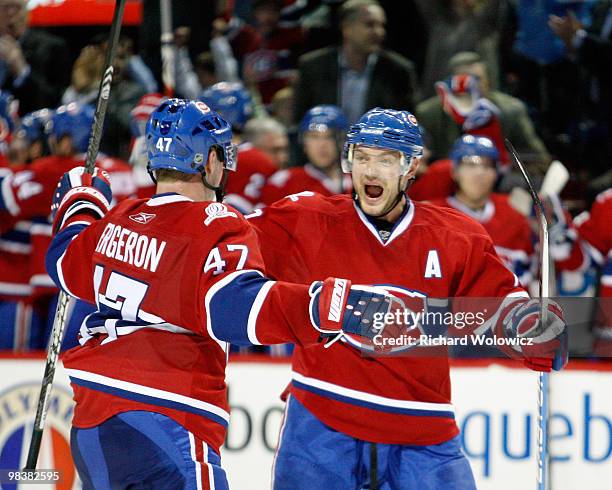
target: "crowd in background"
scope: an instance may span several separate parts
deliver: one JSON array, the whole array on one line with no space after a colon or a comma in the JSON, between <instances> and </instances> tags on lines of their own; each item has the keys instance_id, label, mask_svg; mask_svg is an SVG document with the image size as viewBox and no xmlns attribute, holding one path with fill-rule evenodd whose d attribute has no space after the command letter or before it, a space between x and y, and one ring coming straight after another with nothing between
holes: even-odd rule
<instances>
[{"instance_id":1,"label":"crowd in background","mask_svg":"<svg viewBox=\"0 0 612 490\"><path fill-rule=\"evenodd\" d=\"M612 83L612 3L608 0L567 1L553 0L214 0L173 2L175 97L203 100L232 123L239 150L239 171L230 177L226 202L247 214L286 195L309 190L329 194L350 192L350 183L339 167L343 134L368 108L381 107L412 111L422 127L426 146L422 171L408 194L415 200L451 199L456 192L467 194L452 153L462 136L482 138L494 145L491 190L508 195L515 187L524 187L502 142L509 138L539 185L551 161L559 160L569 169L570 179L559 199L549 203L558 231L557 265L560 295L593 296L612 285L607 243L599 247L600 260L588 260L593 243L582 243L577 234L586 218L572 219L596 206L612 183ZM82 31L30 29L25 0L0 0L0 317L0 348L18 350L45 348L57 294L44 269L44 256L50 235L47 196L63 172L83 162L107 46L106 29L85 36ZM97 164L109 171L116 199L150 196L153 188L147 172L144 124L164 95L161 70L159 1L144 0L142 26L125 30L117 50L112 87ZM522 252L527 256L517 273L527 287L537 273L534 249L537 240L527 224L526 245L507 259L513 263ZM87 314L87 306L76 305L72 314L77 320ZM589 354L591 344L575 345L574 354ZM594 228L612 224L612 216L604 214ZM331 132L327 141L315 134L318 125ZM510 212L508 226L523 220ZM75 345L78 320L71 338L65 345Z\"/></svg>"}]
</instances>

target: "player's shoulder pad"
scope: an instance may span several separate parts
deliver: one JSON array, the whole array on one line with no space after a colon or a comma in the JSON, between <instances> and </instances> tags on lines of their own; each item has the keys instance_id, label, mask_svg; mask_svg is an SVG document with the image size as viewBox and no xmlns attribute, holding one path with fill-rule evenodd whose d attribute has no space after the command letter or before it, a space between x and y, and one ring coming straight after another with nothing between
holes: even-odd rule
<instances>
[{"instance_id":1,"label":"player's shoulder pad","mask_svg":"<svg viewBox=\"0 0 612 490\"><path fill-rule=\"evenodd\" d=\"M346 194L327 196L311 191L304 191L299 193L288 195L273 204L248 215L247 219L255 218L266 214L277 213L299 212L300 214L327 215L338 216L352 209L352 197Z\"/></svg>"},{"instance_id":2,"label":"player's shoulder pad","mask_svg":"<svg viewBox=\"0 0 612 490\"><path fill-rule=\"evenodd\" d=\"M439 205L429 202L412 202L415 207L415 225L419 224L443 229L447 233L462 235L468 235L484 237L490 239L488 234L481 224L469 216L453 208Z\"/></svg>"}]
</instances>

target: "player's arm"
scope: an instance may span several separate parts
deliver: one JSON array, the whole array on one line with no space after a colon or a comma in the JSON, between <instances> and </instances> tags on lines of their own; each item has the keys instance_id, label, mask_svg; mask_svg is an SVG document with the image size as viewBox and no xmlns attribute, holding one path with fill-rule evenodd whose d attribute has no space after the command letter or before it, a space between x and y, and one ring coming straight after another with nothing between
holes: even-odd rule
<instances>
[{"instance_id":1,"label":"player's arm","mask_svg":"<svg viewBox=\"0 0 612 490\"><path fill-rule=\"evenodd\" d=\"M30 218L34 216L47 216L49 213L49 204L51 201L56 182L51 182L45 175L44 170L33 164L32 168L14 173L10 173L0 177L0 210L8 213L14 217L21 219Z\"/></svg>"},{"instance_id":2,"label":"player's arm","mask_svg":"<svg viewBox=\"0 0 612 490\"><path fill-rule=\"evenodd\" d=\"M84 167L77 167L66 173L59 182L52 204L53 226L53 238L46 255L46 269L57 286L69 295L94 303L92 280L94 280L90 258L93 254L99 237L98 220L104 217L108 210L112 195L108 178L103 172L95 171L93 175L84 173Z\"/></svg>"},{"instance_id":3,"label":"player's arm","mask_svg":"<svg viewBox=\"0 0 612 490\"><path fill-rule=\"evenodd\" d=\"M358 335L366 334L367 325L371 325L375 314L388 312L389 304L383 292L351 285L350 281L334 278L306 285L271 280L263 274L263 264L257 244L255 233L244 220L241 227L235 226L233 232L226 234L210 252L204 264L201 282L201 293L204 305L203 313L206 332L210 337L240 345L258 345L290 342L305 345L317 343L321 337L336 337L345 332Z\"/></svg>"},{"instance_id":4,"label":"player's arm","mask_svg":"<svg viewBox=\"0 0 612 490\"><path fill-rule=\"evenodd\" d=\"M558 370L563 368L567 362L567 331L561 307L552 300L548 299L548 323L543 325L540 321L540 299L530 299L527 293L519 284L518 277L505 267L497 255L490 239L483 235L474 236L474 242L460 281L457 297L470 297L468 303L472 309L478 310L478 301L471 298L483 298L483 304L487 306L487 320L483 325L483 332L510 339L529 339L501 349L509 356L522 359L525 365L531 369L542 371Z\"/></svg>"},{"instance_id":5,"label":"player's arm","mask_svg":"<svg viewBox=\"0 0 612 490\"><path fill-rule=\"evenodd\" d=\"M584 245L589 255L595 264L600 267L605 264L607 254L612 248L612 233L607 232L609 229L610 210L612 210L612 188L598 195L592 206L591 211L582 213L576 217L574 221L577 227L580 239Z\"/></svg>"}]
</instances>

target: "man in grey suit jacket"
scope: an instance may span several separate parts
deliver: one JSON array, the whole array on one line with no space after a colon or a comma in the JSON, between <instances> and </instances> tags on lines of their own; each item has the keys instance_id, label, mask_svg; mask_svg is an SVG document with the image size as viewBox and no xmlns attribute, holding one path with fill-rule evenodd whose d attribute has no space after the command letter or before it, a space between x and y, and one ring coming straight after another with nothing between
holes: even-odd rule
<instances>
[{"instance_id":1,"label":"man in grey suit jacket","mask_svg":"<svg viewBox=\"0 0 612 490\"><path fill-rule=\"evenodd\" d=\"M413 63L399 54L381 48L385 35L385 12L376 0L347 0L342 6L339 13L342 41L341 46L324 48L304 55L300 58L298 68L299 77L294 89L294 120L299 121L307 110L318 104L332 104L340 106L350 122L354 123L365 111L378 106L413 111L417 100L416 87L416 74Z\"/></svg>"}]
</instances>

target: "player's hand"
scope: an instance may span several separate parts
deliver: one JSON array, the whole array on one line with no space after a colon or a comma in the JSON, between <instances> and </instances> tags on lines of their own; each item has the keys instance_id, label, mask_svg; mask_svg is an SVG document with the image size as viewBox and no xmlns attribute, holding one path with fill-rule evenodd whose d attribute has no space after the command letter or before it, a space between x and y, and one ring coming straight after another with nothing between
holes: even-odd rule
<instances>
[{"instance_id":1,"label":"player's hand","mask_svg":"<svg viewBox=\"0 0 612 490\"><path fill-rule=\"evenodd\" d=\"M350 281L337 278L329 278L322 282L318 281L311 284L309 292L311 297L310 306L310 317L314 328L320 332L323 338L332 339L332 342L342 337L345 333L354 336L362 336L370 339L379 333L379 329L374 328L375 319L388 313L391 305L389 295L383 290L373 287L356 285L352 286Z\"/></svg>"},{"instance_id":2,"label":"player's hand","mask_svg":"<svg viewBox=\"0 0 612 490\"><path fill-rule=\"evenodd\" d=\"M503 350L512 357L523 359L524 364L532 370L548 372L552 369L561 371L568 361L568 340L567 327L563 317L563 311L558 303L550 299L546 299L548 306L547 322L543 324L540 320L541 300L536 299L517 301L509 305L502 313L497 334L509 339L521 339L521 343L509 346Z\"/></svg>"},{"instance_id":3,"label":"player's hand","mask_svg":"<svg viewBox=\"0 0 612 490\"><path fill-rule=\"evenodd\" d=\"M51 209L51 214L53 221L53 232L59 231L67 220L75 215L84 213L99 219L103 217L110 207L112 199L112 193L108 174L104 171L96 168L93 174L86 173L84 167L76 167L65 173L60 180L53 198Z\"/></svg>"}]
</instances>

